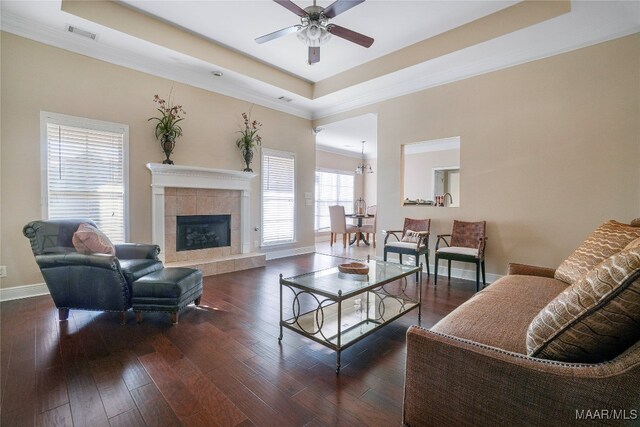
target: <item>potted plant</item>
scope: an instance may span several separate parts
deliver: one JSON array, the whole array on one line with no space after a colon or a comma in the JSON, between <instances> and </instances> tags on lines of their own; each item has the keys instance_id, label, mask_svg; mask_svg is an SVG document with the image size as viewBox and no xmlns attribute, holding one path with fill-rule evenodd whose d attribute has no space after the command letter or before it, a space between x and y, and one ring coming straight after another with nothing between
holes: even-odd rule
<instances>
[{"instance_id":1,"label":"potted plant","mask_svg":"<svg viewBox=\"0 0 640 427\"><path fill-rule=\"evenodd\" d=\"M261 137L258 132L262 124L254 120L252 122L250 114L242 112L243 121L243 125L238 133L241 135L236 141L236 146L240 149L244 162L246 166L244 170L246 172L253 172L250 166L253 158L254 152L261 144Z\"/></svg>"},{"instance_id":2,"label":"potted plant","mask_svg":"<svg viewBox=\"0 0 640 427\"><path fill-rule=\"evenodd\" d=\"M174 164L170 157L175 147L176 139L182 135L183 131L181 127L178 123L185 119L181 115L187 114L180 105L173 105L169 96L169 103L155 94L154 101L159 105L157 109L161 114L157 117L148 118L148 121L156 120L155 134L156 138L160 143L166 157L162 164Z\"/></svg>"}]
</instances>

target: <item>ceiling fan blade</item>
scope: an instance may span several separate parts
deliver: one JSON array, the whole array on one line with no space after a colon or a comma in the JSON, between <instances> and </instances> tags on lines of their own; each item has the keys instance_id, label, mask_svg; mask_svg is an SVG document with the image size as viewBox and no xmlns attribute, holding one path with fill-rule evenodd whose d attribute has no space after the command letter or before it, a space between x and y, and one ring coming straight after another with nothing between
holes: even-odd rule
<instances>
[{"instance_id":1,"label":"ceiling fan blade","mask_svg":"<svg viewBox=\"0 0 640 427\"><path fill-rule=\"evenodd\" d=\"M360 45L368 49L373 43L374 39L346 28L333 24L327 25L327 31L334 35Z\"/></svg>"},{"instance_id":2,"label":"ceiling fan blade","mask_svg":"<svg viewBox=\"0 0 640 427\"><path fill-rule=\"evenodd\" d=\"M336 1L324 9L323 13L325 17L330 19L344 12L361 3L366 0L336 0Z\"/></svg>"},{"instance_id":3,"label":"ceiling fan blade","mask_svg":"<svg viewBox=\"0 0 640 427\"><path fill-rule=\"evenodd\" d=\"M307 12L303 9L289 0L273 0L277 3L294 13L301 17L303 17L307 16Z\"/></svg>"},{"instance_id":4,"label":"ceiling fan blade","mask_svg":"<svg viewBox=\"0 0 640 427\"><path fill-rule=\"evenodd\" d=\"M320 48L319 46L313 47L310 46L308 49L308 63L311 65L320 61Z\"/></svg>"},{"instance_id":5,"label":"ceiling fan blade","mask_svg":"<svg viewBox=\"0 0 640 427\"><path fill-rule=\"evenodd\" d=\"M261 44L283 36L296 32L301 28L301 25L295 25L290 27L289 27L267 34L257 38L254 40L259 44Z\"/></svg>"}]
</instances>

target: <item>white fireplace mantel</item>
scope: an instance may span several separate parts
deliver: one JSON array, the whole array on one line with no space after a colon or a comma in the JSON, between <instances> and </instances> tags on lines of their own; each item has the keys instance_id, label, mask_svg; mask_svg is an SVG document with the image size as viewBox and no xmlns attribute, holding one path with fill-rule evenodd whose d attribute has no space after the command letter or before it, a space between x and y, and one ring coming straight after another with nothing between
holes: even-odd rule
<instances>
[{"instance_id":1,"label":"white fireplace mantel","mask_svg":"<svg viewBox=\"0 0 640 427\"><path fill-rule=\"evenodd\" d=\"M250 252L250 202L251 180L258 174L247 172L190 166L149 163L145 166L151 171L152 177L151 185L152 189L152 241L160 246L162 259L165 247L164 224L165 219L164 204L165 187L180 188L218 189L225 190L237 190L241 192L240 221L240 232L241 250L242 254Z\"/></svg>"}]
</instances>

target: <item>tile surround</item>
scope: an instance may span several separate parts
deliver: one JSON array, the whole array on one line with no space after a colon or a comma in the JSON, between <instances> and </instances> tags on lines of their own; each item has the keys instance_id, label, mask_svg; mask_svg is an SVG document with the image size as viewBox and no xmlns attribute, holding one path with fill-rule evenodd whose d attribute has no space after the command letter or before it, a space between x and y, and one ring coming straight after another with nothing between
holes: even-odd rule
<instances>
[{"instance_id":1,"label":"tile surround","mask_svg":"<svg viewBox=\"0 0 640 427\"><path fill-rule=\"evenodd\" d=\"M210 261L214 259L227 257L241 253L240 242L240 190L223 190L180 188L166 187L165 192L165 251L165 262L182 262L190 260L196 263L203 260ZM231 215L231 247L212 248L176 252L176 222L179 215ZM171 194L176 194L176 196L167 195L167 191Z\"/></svg>"}]
</instances>

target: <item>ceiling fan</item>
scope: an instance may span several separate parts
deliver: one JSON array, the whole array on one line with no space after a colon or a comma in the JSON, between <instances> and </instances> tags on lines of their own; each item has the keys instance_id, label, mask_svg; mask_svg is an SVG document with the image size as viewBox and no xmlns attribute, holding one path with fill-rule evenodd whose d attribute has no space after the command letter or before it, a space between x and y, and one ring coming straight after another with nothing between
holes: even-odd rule
<instances>
[{"instance_id":1,"label":"ceiling fan","mask_svg":"<svg viewBox=\"0 0 640 427\"><path fill-rule=\"evenodd\" d=\"M334 35L367 48L373 44L374 39L341 26L329 23L329 20L340 14L365 1L366 0L337 0L326 8L316 5L316 0L313 1L313 5L303 9L289 0L274 0L274 1L297 15L301 18L301 24L294 25L256 38L255 41L260 44L293 33L297 33L299 39L308 45L308 61L310 65L320 61L320 45L328 41L330 37Z\"/></svg>"}]
</instances>

